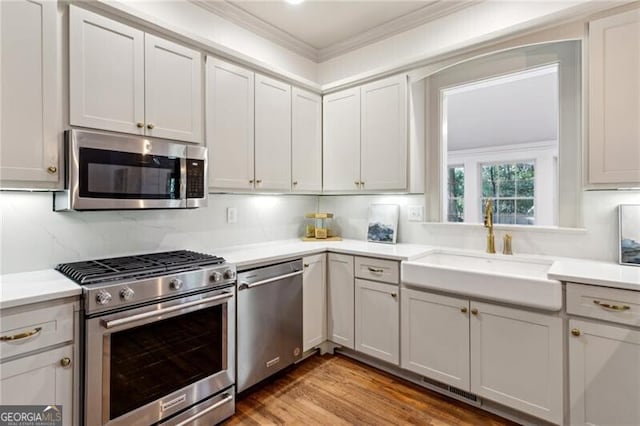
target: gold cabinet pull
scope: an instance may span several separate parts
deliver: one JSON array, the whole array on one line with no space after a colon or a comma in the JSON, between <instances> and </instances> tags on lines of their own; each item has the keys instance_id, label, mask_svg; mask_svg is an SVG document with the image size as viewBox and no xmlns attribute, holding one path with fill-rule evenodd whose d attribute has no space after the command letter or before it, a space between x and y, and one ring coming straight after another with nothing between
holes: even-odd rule
<instances>
[{"instance_id":1,"label":"gold cabinet pull","mask_svg":"<svg viewBox=\"0 0 640 426\"><path fill-rule=\"evenodd\" d=\"M579 329L575 328L574 328L571 330L571 334L574 336L579 336L581 335L581 331Z\"/></svg>"},{"instance_id":2,"label":"gold cabinet pull","mask_svg":"<svg viewBox=\"0 0 640 426\"><path fill-rule=\"evenodd\" d=\"M15 341L25 339L33 336L41 332L42 328L41 327L37 327L33 329L33 330L25 332L10 336L0 336L0 341Z\"/></svg>"},{"instance_id":3,"label":"gold cabinet pull","mask_svg":"<svg viewBox=\"0 0 640 426\"><path fill-rule=\"evenodd\" d=\"M298 184L298 182L297 181L293 181L292 183L294 186Z\"/></svg>"},{"instance_id":4,"label":"gold cabinet pull","mask_svg":"<svg viewBox=\"0 0 640 426\"><path fill-rule=\"evenodd\" d=\"M250 184L253 184L254 182L253 178L252 180L251 178L249 181Z\"/></svg>"},{"instance_id":5,"label":"gold cabinet pull","mask_svg":"<svg viewBox=\"0 0 640 426\"><path fill-rule=\"evenodd\" d=\"M258 184L262 183L262 180L260 179L256 179L255 183L256 182Z\"/></svg>"},{"instance_id":6,"label":"gold cabinet pull","mask_svg":"<svg viewBox=\"0 0 640 426\"><path fill-rule=\"evenodd\" d=\"M308 268L310 265L308 263L304 263L306 264L303 264L304 268Z\"/></svg>"},{"instance_id":7,"label":"gold cabinet pull","mask_svg":"<svg viewBox=\"0 0 640 426\"><path fill-rule=\"evenodd\" d=\"M359 186L361 182L359 181L354 181L354 184L358 186Z\"/></svg>"},{"instance_id":8,"label":"gold cabinet pull","mask_svg":"<svg viewBox=\"0 0 640 426\"><path fill-rule=\"evenodd\" d=\"M360 181L359 183L362 187L363 185L364 187L365 183L364 181Z\"/></svg>"},{"instance_id":9,"label":"gold cabinet pull","mask_svg":"<svg viewBox=\"0 0 640 426\"><path fill-rule=\"evenodd\" d=\"M368 267L369 272L376 273L376 274L380 274L384 272L384 269L380 268L378 268Z\"/></svg>"},{"instance_id":10,"label":"gold cabinet pull","mask_svg":"<svg viewBox=\"0 0 640 426\"><path fill-rule=\"evenodd\" d=\"M392 292L391 295L394 299L395 298L397 297L397 293L396 292Z\"/></svg>"},{"instance_id":11,"label":"gold cabinet pull","mask_svg":"<svg viewBox=\"0 0 640 426\"><path fill-rule=\"evenodd\" d=\"M630 306L624 305L613 305L606 303L601 302L597 300L594 300L593 303L605 309L607 309L617 311L625 311L630 309Z\"/></svg>"},{"instance_id":12,"label":"gold cabinet pull","mask_svg":"<svg viewBox=\"0 0 640 426\"><path fill-rule=\"evenodd\" d=\"M149 123L148 125L147 123L147 128L150 129L154 129L155 125L151 123Z\"/></svg>"},{"instance_id":13,"label":"gold cabinet pull","mask_svg":"<svg viewBox=\"0 0 640 426\"><path fill-rule=\"evenodd\" d=\"M471 313L474 315L478 315L478 309L474 308L472 310L471 308Z\"/></svg>"},{"instance_id":14,"label":"gold cabinet pull","mask_svg":"<svg viewBox=\"0 0 640 426\"><path fill-rule=\"evenodd\" d=\"M463 307L460 309L462 313L467 313L468 310L467 307Z\"/></svg>"},{"instance_id":15,"label":"gold cabinet pull","mask_svg":"<svg viewBox=\"0 0 640 426\"><path fill-rule=\"evenodd\" d=\"M64 357L60 360L60 364L62 367L66 367L70 365L71 363L71 359L68 357Z\"/></svg>"},{"instance_id":16,"label":"gold cabinet pull","mask_svg":"<svg viewBox=\"0 0 640 426\"><path fill-rule=\"evenodd\" d=\"M144 127L144 123L142 122L137 122L136 125L138 128L142 128Z\"/></svg>"},{"instance_id":17,"label":"gold cabinet pull","mask_svg":"<svg viewBox=\"0 0 640 426\"><path fill-rule=\"evenodd\" d=\"M57 171L57 167L55 166L50 166L47 168L47 172L51 174L55 174Z\"/></svg>"}]
</instances>

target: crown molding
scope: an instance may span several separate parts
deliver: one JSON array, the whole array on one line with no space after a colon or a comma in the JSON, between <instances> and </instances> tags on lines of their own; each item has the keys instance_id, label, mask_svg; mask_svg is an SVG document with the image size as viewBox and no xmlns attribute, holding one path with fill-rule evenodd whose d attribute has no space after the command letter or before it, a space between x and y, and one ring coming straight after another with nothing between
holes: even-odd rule
<instances>
[{"instance_id":1,"label":"crown molding","mask_svg":"<svg viewBox=\"0 0 640 426\"><path fill-rule=\"evenodd\" d=\"M417 10L396 18L346 40L325 48L318 49L302 41L283 30L259 18L227 0L218 1L204 0L186 0L264 38L317 63L323 62L351 51L411 29L426 23L463 9L485 0L465 0L459 1L435 0Z\"/></svg>"},{"instance_id":2,"label":"crown molding","mask_svg":"<svg viewBox=\"0 0 640 426\"><path fill-rule=\"evenodd\" d=\"M187 0L192 3L264 38L317 63L318 61L318 49L296 38L290 34L259 18L236 5L227 1Z\"/></svg>"},{"instance_id":3,"label":"crown molding","mask_svg":"<svg viewBox=\"0 0 640 426\"><path fill-rule=\"evenodd\" d=\"M479 3L485 0L466 0L458 1L436 0L424 7L377 26L351 38L322 49L318 49L318 62L323 62L341 55L403 32L410 30L426 23L440 18Z\"/></svg>"}]
</instances>

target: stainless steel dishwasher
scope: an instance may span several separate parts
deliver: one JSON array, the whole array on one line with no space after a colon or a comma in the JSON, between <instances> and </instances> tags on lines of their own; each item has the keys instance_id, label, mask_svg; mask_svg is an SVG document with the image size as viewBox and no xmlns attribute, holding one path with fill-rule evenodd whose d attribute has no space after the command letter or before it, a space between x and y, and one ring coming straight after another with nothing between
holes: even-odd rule
<instances>
[{"instance_id":1,"label":"stainless steel dishwasher","mask_svg":"<svg viewBox=\"0 0 640 426\"><path fill-rule=\"evenodd\" d=\"M238 286L237 297L237 388L239 393L244 390L299 360L302 352L302 280L303 268L302 259L240 272L237 279Z\"/></svg>"}]
</instances>

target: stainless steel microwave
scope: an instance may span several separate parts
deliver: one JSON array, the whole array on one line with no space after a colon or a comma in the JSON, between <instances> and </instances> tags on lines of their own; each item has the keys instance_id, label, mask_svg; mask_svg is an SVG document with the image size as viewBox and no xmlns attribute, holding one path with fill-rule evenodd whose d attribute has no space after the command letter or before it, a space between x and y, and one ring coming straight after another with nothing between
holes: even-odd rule
<instances>
[{"instance_id":1,"label":"stainless steel microwave","mask_svg":"<svg viewBox=\"0 0 640 426\"><path fill-rule=\"evenodd\" d=\"M54 194L54 211L77 210L167 209L172 208L193 208L206 206L207 198L207 149L185 143L132 136L117 135L73 129L65 132L65 190Z\"/></svg>"}]
</instances>

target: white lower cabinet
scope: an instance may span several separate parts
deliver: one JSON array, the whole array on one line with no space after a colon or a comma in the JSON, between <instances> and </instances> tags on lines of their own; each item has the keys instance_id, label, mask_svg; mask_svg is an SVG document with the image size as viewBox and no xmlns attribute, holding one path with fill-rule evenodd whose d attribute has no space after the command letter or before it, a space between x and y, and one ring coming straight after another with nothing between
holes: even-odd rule
<instances>
[{"instance_id":1,"label":"white lower cabinet","mask_svg":"<svg viewBox=\"0 0 640 426\"><path fill-rule=\"evenodd\" d=\"M411 289L402 288L402 367L418 374L472 393L484 398L556 424L561 424L563 420L563 353L562 320L558 315L533 312L460 298Z\"/></svg>"},{"instance_id":2,"label":"white lower cabinet","mask_svg":"<svg viewBox=\"0 0 640 426\"><path fill-rule=\"evenodd\" d=\"M73 366L70 362L73 357L73 345L69 344L63 347L5 362L0 366L0 405L62 405L63 425L73 425Z\"/></svg>"},{"instance_id":3,"label":"white lower cabinet","mask_svg":"<svg viewBox=\"0 0 640 426\"><path fill-rule=\"evenodd\" d=\"M428 293L404 288L402 292L402 320L401 324L402 358L401 367L405 369L464 390L470 390L469 312L469 301L465 299Z\"/></svg>"},{"instance_id":4,"label":"white lower cabinet","mask_svg":"<svg viewBox=\"0 0 640 426\"><path fill-rule=\"evenodd\" d=\"M326 254L321 254L303 258L304 271L303 276L303 351L309 350L325 341L327 336L326 329Z\"/></svg>"},{"instance_id":5,"label":"white lower cabinet","mask_svg":"<svg viewBox=\"0 0 640 426\"><path fill-rule=\"evenodd\" d=\"M327 312L328 340L353 350L355 346L354 329L354 260L353 256L330 253L328 254L327 283L327 296L328 308Z\"/></svg>"},{"instance_id":6,"label":"white lower cabinet","mask_svg":"<svg viewBox=\"0 0 640 426\"><path fill-rule=\"evenodd\" d=\"M570 424L575 425L640 425L640 330L634 330L624 327L571 319L569 323L571 334L569 338L569 364Z\"/></svg>"},{"instance_id":7,"label":"white lower cabinet","mask_svg":"<svg viewBox=\"0 0 640 426\"><path fill-rule=\"evenodd\" d=\"M361 279L355 279L355 349L359 352L370 355L387 362L398 365L399 361L399 299L398 295L399 289L397 285L380 283Z\"/></svg>"},{"instance_id":8,"label":"white lower cabinet","mask_svg":"<svg viewBox=\"0 0 640 426\"><path fill-rule=\"evenodd\" d=\"M470 306L471 312L470 328L471 392L483 397L556 424L563 423L563 362L562 319L557 316L532 312L472 301Z\"/></svg>"}]
</instances>

